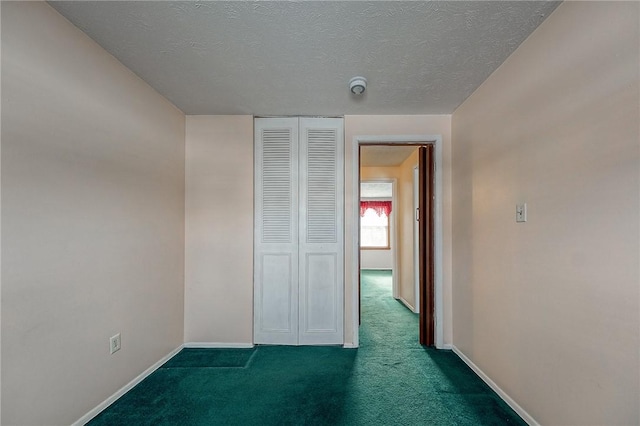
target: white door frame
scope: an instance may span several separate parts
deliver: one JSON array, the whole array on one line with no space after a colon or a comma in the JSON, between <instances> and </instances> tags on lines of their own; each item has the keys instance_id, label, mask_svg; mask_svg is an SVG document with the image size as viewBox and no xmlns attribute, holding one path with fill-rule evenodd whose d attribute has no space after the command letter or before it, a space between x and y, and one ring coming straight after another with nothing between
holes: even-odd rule
<instances>
[{"instance_id":1,"label":"white door frame","mask_svg":"<svg viewBox=\"0 0 640 426\"><path fill-rule=\"evenodd\" d=\"M443 337L443 243L442 168L442 135L387 135L371 136L363 135L353 137L352 165L353 175L352 201L353 209L351 213L353 222L357 230L353 234L351 240L345 239L346 246L345 251L349 250L348 244L351 244L351 250L354 260L359 258L359 205L359 147L365 145L388 144L433 144L435 149L435 178L434 185L435 195L434 214L435 242L434 265L435 269L434 277L435 281L434 285L435 335L435 348L443 348L444 344ZM359 292L359 265L352 270L352 311L353 343L355 347L359 346L359 305L360 301Z\"/></svg>"}]
</instances>

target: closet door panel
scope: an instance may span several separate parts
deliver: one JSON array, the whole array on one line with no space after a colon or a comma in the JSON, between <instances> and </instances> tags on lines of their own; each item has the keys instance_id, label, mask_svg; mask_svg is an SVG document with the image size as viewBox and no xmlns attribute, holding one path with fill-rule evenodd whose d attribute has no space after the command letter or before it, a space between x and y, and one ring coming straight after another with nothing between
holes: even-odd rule
<instances>
[{"instance_id":1,"label":"closet door panel","mask_svg":"<svg viewBox=\"0 0 640 426\"><path fill-rule=\"evenodd\" d=\"M298 294L299 265L298 250L298 206L299 202L298 193L298 121L295 117L283 119L255 119L255 153L254 280L254 342L258 344L297 344L299 331Z\"/></svg>"},{"instance_id":2,"label":"closet door panel","mask_svg":"<svg viewBox=\"0 0 640 426\"><path fill-rule=\"evenodd\" d=\"M337 310L338 306L338 272L337 257L335 253L307 253L305 261L306 271L304 283L305 295L304 306L300 311L305 313L301 327L304 333L311 335L318 334L334 333L338 332Z\"/></svg>"},{"instance_id":3,"label":"closet door panel","mask_svg":"<svg viewBox=\"0 0 640 426\"><path fill-rule=\"evenodd\" d=\"M344 208L343 119L319 119L301 118L300 123L300 165L299 256L300 262L299 269L300 327L299 340L300 344L343 344L343 224Z\"/></svg>"},{"instance_id":4,"label":"closet door panel","mask_svg":"<svg viewBox=\"0 0 640 426\"><path fill-rule=\"evenodd\" d=\"M292 275L293 269L293 256L289 253L274 253L261 256L260 263L262 273L261 280L262 284L261 299L257 301L261 315L261 331L271 333L292 333L295 329L295 322L297 322L297 318L292 318L292 300L297 292L295 291L294 286L296 283Z\"/></svg>"}]
</instances>

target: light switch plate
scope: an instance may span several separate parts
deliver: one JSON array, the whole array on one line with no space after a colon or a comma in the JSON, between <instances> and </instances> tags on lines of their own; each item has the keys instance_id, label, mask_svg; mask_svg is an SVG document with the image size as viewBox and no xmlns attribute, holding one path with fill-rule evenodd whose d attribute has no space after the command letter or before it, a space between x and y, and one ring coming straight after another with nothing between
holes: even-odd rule
<instances>
[{"instance_id":1,"label":"light switch plate","mask_svg":"<svg viewBox=\"0 0 640 426\"><path fill-rule=\"evenodd\" d=\"M110 338L110 354L113 354L121 349L121 337L120 333L118 333Z\"/></svg>"},{"instance_id":2,"label":"light switch plate","mask_svg":"<svg viewBox=\"0 0 640 426\"><path fill-rule=\"evenodd\" d=\"M516 207L516 222L520 223L521 222L526 222L527 220L527 206L526 202L521 204L517 204Z\"/></svg>"}]
</instances>

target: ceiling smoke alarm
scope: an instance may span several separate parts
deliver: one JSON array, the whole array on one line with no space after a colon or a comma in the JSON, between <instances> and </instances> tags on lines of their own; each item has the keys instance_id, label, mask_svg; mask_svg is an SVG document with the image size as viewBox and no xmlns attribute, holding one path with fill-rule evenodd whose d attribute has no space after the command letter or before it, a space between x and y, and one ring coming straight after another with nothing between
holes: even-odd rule
<instances>
[{"instance_id":1,"label":"ceiling smoke alarm","mask_svg":"<svg viewBox=\"0 0 640 426\"><path fill-rule=\"evenodd\" d=\"M366 89L367 82L366 78L359 76L355 77L353 77L349 82L349 87L351 92L355 95L362 95Z\"/></svg>"}]
</instances>

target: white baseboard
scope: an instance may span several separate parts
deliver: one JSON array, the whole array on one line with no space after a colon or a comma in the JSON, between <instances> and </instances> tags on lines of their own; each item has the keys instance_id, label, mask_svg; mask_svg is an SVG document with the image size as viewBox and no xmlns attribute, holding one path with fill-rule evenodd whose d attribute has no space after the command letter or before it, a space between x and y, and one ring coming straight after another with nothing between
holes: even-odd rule
<instances>
[{"instance_id":1,"label":"white baseboard","mask_svg":"<svg viewBox=\"0 0 640 426\"><path fill-rule=\"evenodd\" d=\"M538 422L518 404L477 366L460 350L455 345L451 345L453 352L457 355L493 390L529 425L532 426L540 426Z\"/></svg>"},{"instance_id":2,"label":"white baseboard","mask_svg":"<svg viewBox=\"0 0 640 426\"><path fill-rule=\"evenodd\" d=\"M407 301L404 298L400 297L396 300L399 300L409 309L414 313L415 313L415 308Z\"/></svg>"},{"instance_id":3,"label":"white baseboard","mask_svg":"<svg viewBox=\"0 0 640 426\"><path fill-rule=\"evenodd\" d=\"M112 395L93 409L72 424L72 426L83 426L122 396L146 378L179 352L184 347L181 345L155 363Z\"/></svg>"},{"instance_id":4,"label":"white baseboard","mask_svg":"<svg viewBox=\"0 0 640 426\"><path fill-rule=\"evenodd\" d=\"M343 348L348 349L354 349L359 347L360 346L353 343L344 343L343 346Z\"/></svg>"},{"instance_id":5,"label":"white baseboard","mask_svg":"<svg viewBox=\"0 0 640 426\"><path fill-rule=\"evenodd\" d=\"M438 349L449 350L453 350L453 345L451 344L443 344L442 346L437 348Z\"/></svg>"},{"instance_id":6,"label":"white baseboard","mask_svg":"<svg viewBox=\"0 0 640 426\"><path fill-rule=\"evenodd\" d=\"M251 343L240 343L218 342L188 342L183 345L186 348L253 348L255 344Z\"/></svg>"}]
</instances>

